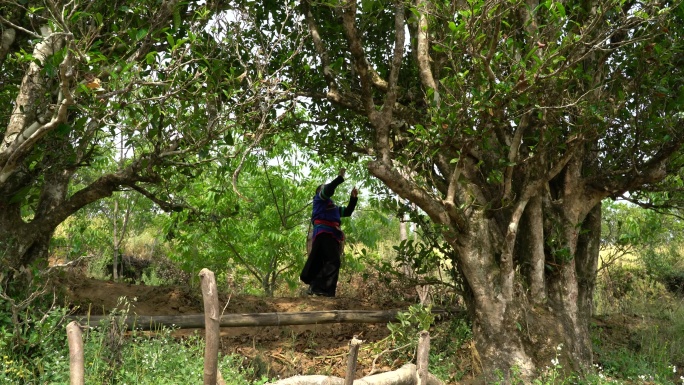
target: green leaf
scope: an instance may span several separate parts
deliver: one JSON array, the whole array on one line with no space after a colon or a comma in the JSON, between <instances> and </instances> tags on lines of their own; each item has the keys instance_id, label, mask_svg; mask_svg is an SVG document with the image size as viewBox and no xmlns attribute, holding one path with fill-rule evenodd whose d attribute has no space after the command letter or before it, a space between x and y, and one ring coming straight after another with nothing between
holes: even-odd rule
<instances>
[{"instance_id":1,"label":"green leaf","mask_svg":"<svg viewBox=\"0 0 684 385\"><path fill-rule=\"evenodd\" d=\"M12 203L18 203L24 201L31 191L32 187L28 186L21 189L10 198L9 202Z\"/></svg>"},{"instance_id":2,"label":"green leaf","mask_svg":"<svg viewBox=\"0 0 684 385\"><path fill-rule=\"evenodd\" d=\"M555 1L555 6L557 7L558 13L560 17L565 18L566 16L566 11L564 6L561 2L557 1L556 3Z\"/></svg>"},{"instance_id":3,"label":"green leaf","mask_svg":"<svg viewBox=\"0 0 684 385\"><path fill-rule=\"evenodd\" d=\"M150 51L146 56L146 61L148 65L151 65L155 63L156 61L157 52L155 51Z\"/></svg>"},{"instance_id":4,"label":"green leaf","mask_svg":"<svg viewBox=\"0 0 684 385\"><path fill-rule=\"evenodd\" d=\"M70 125L63 123L62 123L58 125L54 132L59 136L66 136L71 130L72 129Z\"/></svg>"},{"instance_id":5,"label":"green leaf","mask_svg":"<svg viewBox=\"0 0 684 385\"><path fill-rule=\"evenodd\" d=\"M148 30L144 28L137 30L137 32L135 38L135 40L139 41L143 39L147 36Z\"/></svg>"}]
</instances>

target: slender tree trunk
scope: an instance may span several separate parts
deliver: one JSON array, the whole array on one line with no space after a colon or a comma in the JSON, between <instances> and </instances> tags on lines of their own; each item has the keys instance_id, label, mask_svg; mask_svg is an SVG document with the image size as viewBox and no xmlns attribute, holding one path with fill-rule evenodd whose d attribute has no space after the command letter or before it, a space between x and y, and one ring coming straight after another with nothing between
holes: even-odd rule
<instances>
[{"instance_id":1,"label":"slender tree trunk","mask_svg":"<svg viewBox=\"0 0 684 385\"><path fill-rule=\"evenodd\" d=\"M586 362L592 363L593 359L590 336L588 328L593 314L594 305L593 300L595 290L600 248L600 239L602 216L601 217L602 208L600 204L592 209L585 220L578 241L578 245L576 255L576 262L579 292L578 297L579 323L587 328L584 335L587 338L581 342L585 350L582 355Z\"/></svg>"},{"instance_id":2,"label":"slender tree trunk","mask_svg":"<svg viewBox=\"0 0 684 385\"><path fill-rule=\"evenodd\" d=\"M429 286L425 285L416 285L415 289L421 304L426 306L430 304L431 302ZM400 228L399 226L400 240L403 241L408 240L408 233L409 228L405 216L400 219ZM416 278L416 273L412 271L410 266L407 264L403 266L405 276L412 278ZM415 230L413 232L414 237L413 241L418 242L417 236Z\"/></svg>"},{"instance_id":3,"label":"slender tree trunk","mask_svg":"<svg viewBox=\"0 0 684 385\"><path fill-rule=\"evenodd\" d=\"M529 262L528 267L528 277L530 284L530 295L534 304L543 304L546 298L545 262L544 243L544 234L542 204L542 199L538 196L531 198L527 208L523 222L526 231L522 234L525 239L521 243L521 253L527 253L523 258Z\"/></svg>"},{"instance_id":4,"label":"slender tree trunk","mask_svg":"<svg viewBox=\"0 0 684 385\"><path fill-rule=\"evenodd\" d=\"M112 277L114 281L118 280L118 267L119 247L118 231L118 222L119 208L118 199L114 199L114 204L112 226L113 224L112 235L112 246L113 244L112 253Z\"/></svg>"}]
</instances>

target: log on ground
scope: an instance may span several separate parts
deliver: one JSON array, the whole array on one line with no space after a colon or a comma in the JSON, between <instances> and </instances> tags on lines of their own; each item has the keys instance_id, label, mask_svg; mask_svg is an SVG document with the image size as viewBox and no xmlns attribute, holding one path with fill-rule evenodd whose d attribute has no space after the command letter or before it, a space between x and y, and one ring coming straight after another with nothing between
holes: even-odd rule
<instances>
[{"instance_id":1,"label":"log on ground","mask_svg":"<svg viewBox=\"0 0 684 385\"><path fill-rule=\"evenodd\" d=\"M369 376L354 380L353 385L415 385L417 382L416 367L414 364L407 364L396 370ZM344 379L339 377L319 375L303 375L282 379L272 383L266 385L344 385ZM443 382L431 374L428 374L427 385L443 385Z\"/></svg>"},{"instance_id":2,"label":"log on ground","mask_svg":"<svg viewBox=\"0 0 684 385\"><path fill-rule=\"evenodd\" d=\"M385 310L381 311L367 310L338 310L334 311L318 311L283 313L284 312L261 313L223 314L220 319L220 327L247 327L270 326L305 325L339 323L387 323L395 320L399 310ZM184 329L195 328L204 328L204 314L189 314L187 315L153 316L130 315L126 318L125 322L129 329L146 330L154 330L164 327L168 327ZM96 326L103 320L108 320L110 316L84 316L71 316L70 318L77 320L83 325Z\"/></svg>"}]
</instances>

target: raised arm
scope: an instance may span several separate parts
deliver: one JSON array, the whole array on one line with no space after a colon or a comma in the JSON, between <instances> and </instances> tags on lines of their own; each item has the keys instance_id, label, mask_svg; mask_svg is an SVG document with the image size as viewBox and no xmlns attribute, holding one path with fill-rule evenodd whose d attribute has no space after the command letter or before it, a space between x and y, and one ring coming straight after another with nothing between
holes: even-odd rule
<instances>
[{"instance_id":1,"label":"raised arm","mask_svg":"<svg viewBox=\"0 0 684 385\"><path fill-rule=\"evenodd\" d=\"M358 201L358 191L355 186L351 193L351 195L347 206L345 207L339 206L340 211L340 216L343 217L347 217L351 216L354 211Z\"/></svg>"},{"instance_id":2,"label":"raised arm","mask_svg":"<svg viewBox=\"0 0 684 385\"><path fill-rule=\"evenodd\" d=\"M327 199L331 198L334 194L336 188L344 181L344 177L346 172L346 168L341 168L339 172L337 177L332 181L325 185L324 186L320 194L322 199Z\"/></svg>"}]
</instances>

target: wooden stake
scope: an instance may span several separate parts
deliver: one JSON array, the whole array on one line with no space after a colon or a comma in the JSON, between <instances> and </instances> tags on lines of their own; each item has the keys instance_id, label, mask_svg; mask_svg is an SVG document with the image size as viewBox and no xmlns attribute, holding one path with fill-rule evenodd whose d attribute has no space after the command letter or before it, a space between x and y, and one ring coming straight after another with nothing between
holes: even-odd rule
<instances>
[{"instance_id":1,"label":"wooden stake","mask_svg":"<svg viewBox=\"0 0 684 385\"><path fill-rule=\"evenodd\" d=\"M220 339L220 328L219 324L220 314L217 288L214 273L204 267L199 273L203 298L205 319L205 336L206 342L204 360L204 385L217 385L218 356L218 351Z\"/></svg>"},{"instance_id":2,"label":"wooden stake","mask_svg":"<svg viewBox=\"0 0 684 385\"><path fill-rule=\"evenodd\" d=\"M428 367L430 344L430 336L428 331L423 330L419 334L419 338L417 350L416 380L416 385L426 385L428 382Z\"/></svg>"},{"instance_id":3,"label":"wooden stake","mask_svg":"<svg viewBox=\"0 0 684 385\"><path fill-rule=\"evenodd\" d=\"M358 355L358 351L363 341L359 339L355 334L350 342L350 348L345 378L345 385L352 385L354 381L355 377L357 359Z\"/></svg>"},{"instance_id":4,"label":"wooden stake","mask_svg":"<svg viewBox=\"0 0 684 385\"><path fill-rule=\"evenodd\" d=\"M84 374L84 355L82 335L82 331L80 326L77 321L72 321L66 327L69 350L70 370L70 385L85 385Z\"/></svg>"}]
</instances>

